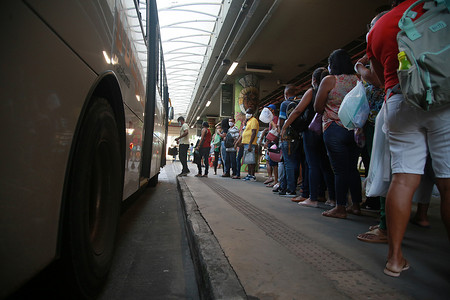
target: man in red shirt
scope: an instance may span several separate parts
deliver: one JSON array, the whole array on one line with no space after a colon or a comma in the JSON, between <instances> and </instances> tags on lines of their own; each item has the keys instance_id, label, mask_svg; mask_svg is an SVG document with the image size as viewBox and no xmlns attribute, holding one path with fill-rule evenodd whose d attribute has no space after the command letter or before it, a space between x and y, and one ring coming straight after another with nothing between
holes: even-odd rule
<instances>
[{"instance_id":1,"label":"man in red shirt","mask_svg":"<svg viewBox=\"0 0 450 300\"><path fill-rule=\"evenodd\" d=\"M438 111L426 111L413 107L406 102L397 84L399 83L397 75L398 63L398 47L396 37L399 31L398 22L407 8L417 0L407 0L405 1L395 1L393 9L377 21L368 35L367 54L371 66L370 70L363 67L368 61L363 58L356 63L355 67L364 78L369 81L378 79L384 83L386 92L386 107L389 143L391 155L391 166L393 175L386 201L387 224L389 248L388 259L384 271L386 275L398 277L401 272L409 268L409 264L403 256L401 245L411 213L411 202L414 192L418 186L424 170L427 154L431 155L436 176L436 183L440 192L442 201L441 214L450 239L450 163L450 138L450 107L443 108ZM423 6L419 5L415 10L418 18L423 14Z\"/></svg>"}]
</instances>

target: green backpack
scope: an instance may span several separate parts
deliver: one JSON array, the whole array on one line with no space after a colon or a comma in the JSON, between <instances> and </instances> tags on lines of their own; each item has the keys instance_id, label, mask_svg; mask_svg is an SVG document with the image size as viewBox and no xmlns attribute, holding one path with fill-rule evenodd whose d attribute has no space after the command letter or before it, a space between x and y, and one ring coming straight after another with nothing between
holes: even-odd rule
<instances>
[{"instance_id":1,"label":"green backpack","mask_svg":"<svg viewBox=\"0 0 450 300\"><path fill-rule=\"evenodd\" d=\"M404 51L412 65L409 69L397 71L402 92L408 102L413 105L427 111L437 109L446 105L450 104L450 0L419 0L410 6L404 13L398 24L400 31L397 36L399 51ZM411 10L416 6L425 2L424 7L426 12L416 20L412 21L415 17L417 13Z\"/></svg>"}]
</instances>

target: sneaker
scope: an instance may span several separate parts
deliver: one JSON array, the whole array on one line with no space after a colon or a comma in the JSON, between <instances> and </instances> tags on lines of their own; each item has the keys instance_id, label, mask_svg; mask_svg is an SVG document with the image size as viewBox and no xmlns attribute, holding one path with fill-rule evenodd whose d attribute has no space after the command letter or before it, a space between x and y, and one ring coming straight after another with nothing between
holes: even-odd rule
<instances>
[{"instance_id":1,"label":"sneaker","mask_svg":"<svg viewBox=\"0 0 450 300\"><path fill-rule=\"evenodd\" d=\"M254 176L250 176L249 181L251 181L255 182L256 181L256 177Z\"/></svg>"},{"instance_id":2,"label":"sneaker","mask_svg":"<svg viewBox=\"0 0 450 300\"><path fill-rule=\"evenodd\" d=\"M295 191L294 192L286 191L285 190L284 194L281 194L280 192L280 196L289 197L296 197L296 195L297 195Z\"/></svg>"},{"instance_id":3,"label":"sneaker","mask_svg":"<svg viewBox=\"0 0 450 300\"><path fill-rule=\"evenodd\" d=\"M286 190L283 190L279 189L279 193L278 191L279 196L285 196L286 194Z\"/></svg>"},{"instance_id":4,"label":"sneaker","mask_svg":"<svg viewBox=\"0 0 450 300\"><path fill-rule=\"evenodd\" d=\"M277 183L277 184L273 186L272 192L277 193L279 192L279 183Z\"/></svg>"},{"instance_id":5,"label":"sneaker","mask_svg":"<svg viewBox=\"0 0 450 300\"><path fill-rule=\"evenodd\" d=\"M246 181L250 179L248 178L252 175L248 175L246 176L241 180L245 180Z\"/></svg>"}]
</instances>

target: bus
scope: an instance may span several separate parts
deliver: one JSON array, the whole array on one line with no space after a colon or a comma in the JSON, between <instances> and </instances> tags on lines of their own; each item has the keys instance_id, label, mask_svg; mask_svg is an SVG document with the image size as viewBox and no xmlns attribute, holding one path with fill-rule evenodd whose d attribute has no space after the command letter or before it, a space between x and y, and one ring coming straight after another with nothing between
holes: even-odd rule
<instances>
[{"instance_id":1,"label":"bus","mask_svg":"<svg viewBox=\"0 0 450 300\"><path fill-rule=\"evenodd\" d=\"M7 297L49 265L58 264L80 298L92 298L100 291L110 269L121 206L128 199L147 186L155 186L160 170L165 164L165 151L167 139L169 99L155 0L98 0L94 1L72 0L11 0L3 1L0 13L2 43L0 65L1 125L0 220L0 299Z\"/></svg>"}]
</instances>

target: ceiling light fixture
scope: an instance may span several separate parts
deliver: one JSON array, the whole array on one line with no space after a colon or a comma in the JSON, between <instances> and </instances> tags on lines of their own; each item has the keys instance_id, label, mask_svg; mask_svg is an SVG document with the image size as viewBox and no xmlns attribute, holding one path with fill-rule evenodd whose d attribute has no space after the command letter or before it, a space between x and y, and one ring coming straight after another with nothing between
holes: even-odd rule
<instances>
[{"instance_id":1,"label":"ceiling light fixture","mask_svg":"<svg viewBox=\"0 0 450 300\"><path fill-rule=\"evenodd\" d=\"M245 70L246 71L251 72L268 73L272 73L272 67L268 65L260 65L256 64L246 63Z\"/></svg>"},{"instance_id":2,"label":"ceiling light fixture","mask_svg":"<svg viewBox=\"0 0 450 300\"><path fill-rule=\"evenodd\" d=\"M228 71L227 70L227 75L231 75L234 71L238 64L238 62L233 62Z\"/></svg>"}]
</instances>

